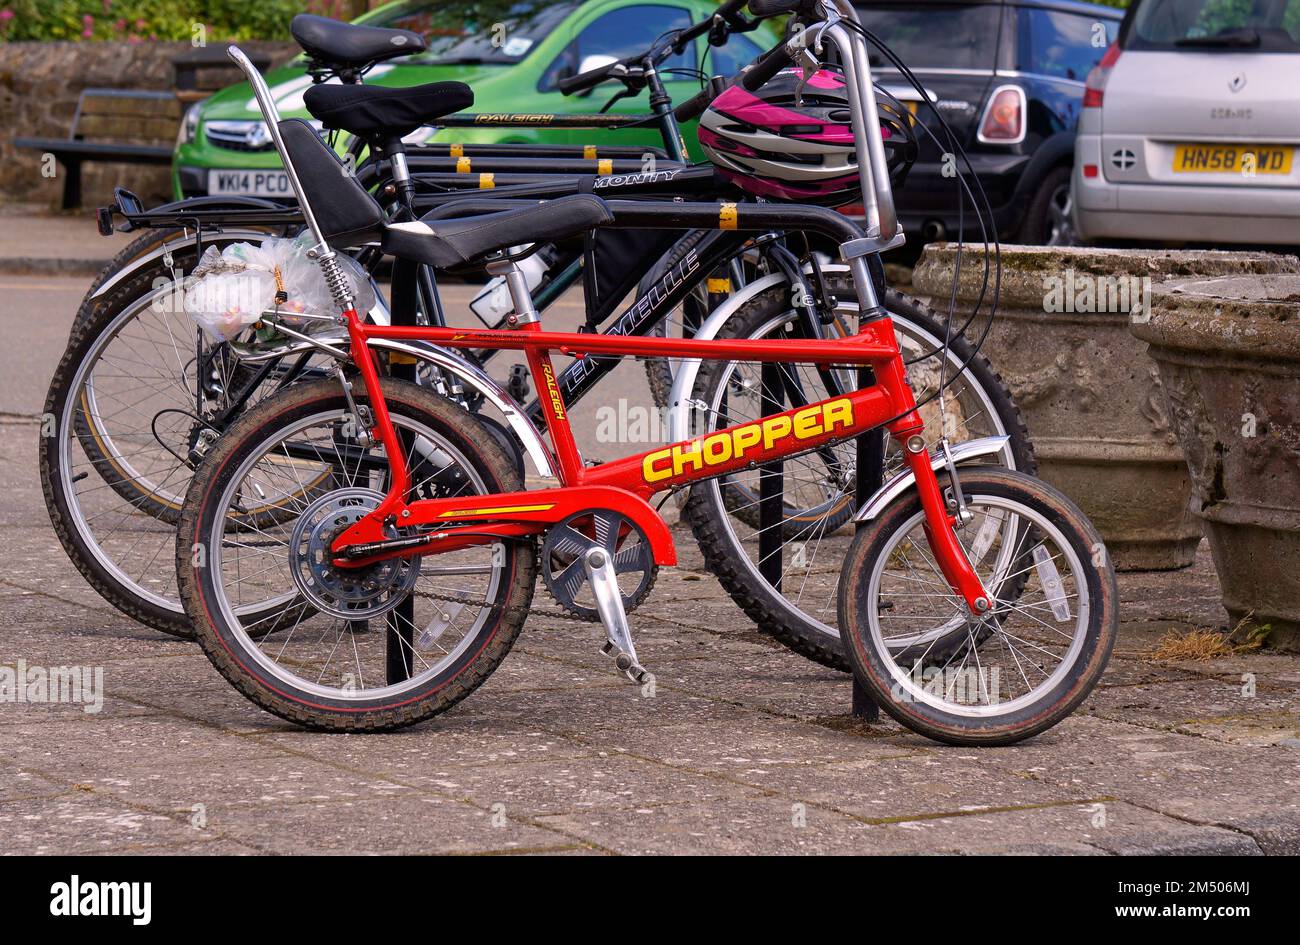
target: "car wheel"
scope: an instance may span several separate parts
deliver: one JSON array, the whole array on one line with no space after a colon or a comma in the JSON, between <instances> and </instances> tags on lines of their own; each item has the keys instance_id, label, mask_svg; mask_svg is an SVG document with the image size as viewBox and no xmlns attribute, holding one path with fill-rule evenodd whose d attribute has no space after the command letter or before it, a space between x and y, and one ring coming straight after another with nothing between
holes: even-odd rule
<instances>
[{"instance_id":1,"label":"car wheel","mask_svg":"<svg viewBox=\"0 0 1300 945\"><path fill-rule=\"evenodd\" d=\"M1060 166L1049 172L1039 187L1030 204L1020 235L1021 242L1033 245L1065 246L1076 245L1080 242L1071 218L1072 200L1070 183L1072 171L1071 166Z\"/></svg>"}]
</instances>

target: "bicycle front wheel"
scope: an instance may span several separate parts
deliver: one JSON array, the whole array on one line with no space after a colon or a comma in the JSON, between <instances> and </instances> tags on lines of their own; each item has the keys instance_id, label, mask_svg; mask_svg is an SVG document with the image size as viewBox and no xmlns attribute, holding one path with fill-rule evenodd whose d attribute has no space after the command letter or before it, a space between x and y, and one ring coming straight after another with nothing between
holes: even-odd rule
<instances>
[{"instance_id":1,"label":"bicycle front wheel","mask_svg":"<svg viewBox=\"0 0 1300 945\"><path fill-rule=\"evenodd\" d=\"M1118 590L1103 544L1084 514L1063 494L1039 480L1012 471L978 467L960 475L971 519L954 533L994 604L988 614L975 616L944 580L925 534L926 520L914 490L900 497L855 536L845 561L838 594L839 625L857 678L878 703L901 724L938 741L960 745L1003 745L1029 738L1060 722L1084 700L1100 679L1113 645L1118 624ZM923 650L900 660L898 643L926 636L947 641L958 635L962 641L936 660Z\"/></svg>"}]
</instances>

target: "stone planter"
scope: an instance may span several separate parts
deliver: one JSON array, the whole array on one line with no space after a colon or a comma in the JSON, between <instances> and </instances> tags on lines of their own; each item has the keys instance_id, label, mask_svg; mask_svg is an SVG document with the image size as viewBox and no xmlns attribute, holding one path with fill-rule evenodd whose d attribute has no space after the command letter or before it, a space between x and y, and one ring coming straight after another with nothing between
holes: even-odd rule
<instances>
[{"instance_id":1,"label":"stone planter","mask_svg":"<svg viewBox=\"0 0 1300 945\"><path fill-rule=\"evenodd\" d=\"M1002 276L998 314L982 351L1007 382L1022 410L1036 448L1040 476L1073 497L1098 528L1118 570L1167 570L1191 565L1201 530L1188 505L1192 484L1167 413L1160 377L1144 348L1129 332L1130 317L1143 318L1152 285L1180 276L1300 271L1297 258L1258 253L1119 250L1002 246ZM913 274L913 285L942 311L950 291L956 248L948 244L928 245ZM967 245L964 252L957 313L964 321L980 291L983 247Z\"/></svg>"},{"instance_id":2,"label":"stone planter","mask_svg":"<svg viewBox=\"0 0 1300 945\"><path fill-rule=\"evenodd\" d=\"M1271 626L1267 644L1300 651L1300 275L1226 277L1166 283L1155 296L1150 321L1132 326L1132 334L1148 343L1163 382L1170 415L1190 469L1193 490L1191 507L1204 527L1223 590L1223 604L1233 620Z\"/></svg>"}]
</instances>

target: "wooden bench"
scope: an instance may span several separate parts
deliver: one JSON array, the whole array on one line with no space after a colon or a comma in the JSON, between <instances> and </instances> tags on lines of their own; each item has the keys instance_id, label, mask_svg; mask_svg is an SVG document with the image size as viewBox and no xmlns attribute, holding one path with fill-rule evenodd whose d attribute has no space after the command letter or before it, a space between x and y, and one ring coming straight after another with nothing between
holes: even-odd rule
<instances>
[{"instance_id":1,"label":"wooden bench","mask_svg":"<svg viewBox=\"0 0 1300 945\"><path fill-rule=\"evenodd\" d=\"M65 177L62 206L65 210L79 207L81 200L81 164L87 161L97 161L162 165L170 165L179 123L181 105L173 92L88 88L81 93L68 138L15 138L15 146L53 154L65 167Z\"/></svg>"}]
</instances>

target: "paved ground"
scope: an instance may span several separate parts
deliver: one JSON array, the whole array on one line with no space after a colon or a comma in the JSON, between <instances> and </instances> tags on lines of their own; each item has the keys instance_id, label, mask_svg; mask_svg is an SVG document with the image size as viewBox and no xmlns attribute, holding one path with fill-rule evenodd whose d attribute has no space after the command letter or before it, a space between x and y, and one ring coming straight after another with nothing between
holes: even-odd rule
<instances>
[{"instance_id":1,"label":"paved ground","mask_svg":"<svg viewBox=\"0 0 1300 945\"><path fill-rule=\"evenodd\" d=\"M74 274L87 277L101 269L100 261L108 261L131 241L131 235L119 233L107 238L98 234L92 209L61 213L36 212L31 206L19 204L0 205L0 273Z\"/></svg>"},{"instance_id":2,"label":"paved ground","mask_svg":"<svg viewBox=\"0 0 1300 945\"><path fill-rule=\"evenodd\" d=\"M595 626L534 619L501 670L464 704L436 721L393 735L365 737L307 734L257 710L226 685L194 647L147 631L101 602L67 562L47 523L34 467L39 406L85 279L0 276L0 472L0 544L8 555L0 586L0 666L101 666L106 694L101 712L89 714L77 705L0 704L0 830L12 852L319 852L830 853L865 852L1300 853L1300 658L1256 653L1203 663L1158 664L1149 653L1169 629L1219 625L1225 620L1206 553L1190 572L1122 578L1125 626L1105 683L1076 715L1045 736L1015 748L975 751L939 747L886 722L867 728L850 717L848 680L787 652L753 629L702 567L687 531L676 532L684 566L661 575L654 597L635 616L638 647L658 681L653 699L612 675ZM639 377L626 374L613 396L637 396Z\"/></svg>"}]
</instances>

